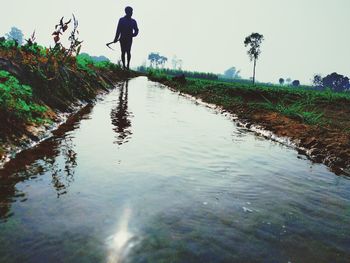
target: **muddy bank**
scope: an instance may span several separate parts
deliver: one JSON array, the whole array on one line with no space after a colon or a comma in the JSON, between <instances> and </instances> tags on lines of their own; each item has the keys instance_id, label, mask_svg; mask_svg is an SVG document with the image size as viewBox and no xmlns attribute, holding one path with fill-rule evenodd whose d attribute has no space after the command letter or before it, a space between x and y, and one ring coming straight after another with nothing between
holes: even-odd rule
<instances>
[{"instance_id":1,"label":"muddy bank","mask_svg":"<svg viewBox=\"0 0 350 263\"><path fill-rule=\"evenodd\" d=\"M205 87L196 89L191 86L191 81L163 78L150 77L151 80L159 82L183 93L188 94L200 99L205 102L215 104L223 108L223 110L238 116L238 123L248 128L257 127L269 131L280 137L288 138L297 149L313 161L317 163L322 163L328 166L334 172L339 175L350 175L350 134L346 128L350 123L346 117L341 118L348 113L343 111L346 105L341 105L342 107L334 107L331 105L324 107L332 110L324 110L324 116L328 117L339 116L332 121L322 125L314 124L316 125L307 124L296 118L291 118L277 112L256 107L252 102L256 103L258 96L249 94L244 90L231 89L228 95L222 95L218 90ZM349 102L339 102L337 106L341 103L347 104ZM239 96L239 102L236 101Z\"/></svg>"},{"instance_id":2,"label":"muddy bank","mask_svg":"<svg viewBox=\"0 0 350 263\"><path fill-rule=\"evenodd\" d=\"M309 125L298 122L275 112L262 111L258 112L254 111L250 112L240 108L238 116L246 121L248 127L252 124L257 124L264 129L271 131L278 136L286 137L290 138L295 145L300 149L301 153L306 154L309 158L315 162L324 164L331 168L332 171L338 174L343 174L350 175L350 140L349 135L341 131L327 127L322 127ZM231 109L229 110L236 114L236 109Z\"/></svg>"}]
</instances>

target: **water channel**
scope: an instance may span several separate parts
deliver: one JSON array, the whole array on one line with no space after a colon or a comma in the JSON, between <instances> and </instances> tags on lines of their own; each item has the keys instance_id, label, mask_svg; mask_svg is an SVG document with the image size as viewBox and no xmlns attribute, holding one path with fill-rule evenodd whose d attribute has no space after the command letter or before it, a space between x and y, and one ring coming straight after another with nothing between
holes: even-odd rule
<instances>
[{"instance_id":1,"label":"water channel","mask_svg":"<svg viewBox=\"0 0 350 263\"><path fill-rule=\"evenodd\" d=\"M248 130L238 127L230 118L213 109L182 96L166 87L139 77L118 85L95 104L86 107L74 118L55 132L54 136L32 149L20 154L0 171L0 262L66 262L255 262L350 262L350 179L334 175L324 165L314 164L291 148L258 136Z\"/></svg>"}]
</instances>

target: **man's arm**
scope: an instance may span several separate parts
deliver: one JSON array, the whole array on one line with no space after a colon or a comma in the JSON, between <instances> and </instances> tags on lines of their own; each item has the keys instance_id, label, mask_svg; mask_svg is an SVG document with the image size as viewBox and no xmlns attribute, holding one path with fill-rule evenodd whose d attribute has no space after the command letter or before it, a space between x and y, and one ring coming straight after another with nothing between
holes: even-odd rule
<instances>
[{"instance_id":1,"label":"man's arm","mask_svg":"<svg viewBox=\"0 0 350 263\"><path fill-rule=\"evenodd\" d=\"M134 24L133 28L134 34L133 32L133 37L136 37L138 35L139 31L136 20L134 20Z\"/></svg>"},{"instance_id":2,"label":"man's arm","mask_svg":"<svg viewBox=\"0 0 350 263\"><path fill-rule=\"evenodd\" d=\"M119 20L116 32L116 34L114 40L114 42L120 41L119 40L121 33L121 20Z\"/></svg>"}]
</instances>

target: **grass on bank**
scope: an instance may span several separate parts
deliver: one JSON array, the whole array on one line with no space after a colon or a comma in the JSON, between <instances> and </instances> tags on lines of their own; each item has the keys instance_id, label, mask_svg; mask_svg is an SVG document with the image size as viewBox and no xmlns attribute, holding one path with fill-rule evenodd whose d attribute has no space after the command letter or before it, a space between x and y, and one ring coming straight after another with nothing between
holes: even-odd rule
<instances>
[{"instance_id":1,"label":"grass on bank","mask_svg":"<svg viewBox=\"0 0 350 263\"><path fill-rule=\"evenodd\" d=\"M161 74L171 76L176 76L182 74L189 78L194 78L210 80L218 80L219 78L217 74L205 72L200 72L188 71L177 69L161 68L163 69L154 69L149 67L143 66L141 66L137 68L137 72L138 71L142 73L157 72L157 74Z\"/></svg>"},{"instance_id":2,"label":"grass on bank","mask_svg":"<svg viewBox=\"0 0 350 263\"><path fill-rule=\"evenodd\" d=\"M50 120L45 119L45 113L49 108L60 111L70 111L70 106L79 100L88 102L94 99L98 89L107 89L111 86L111 78L122 71L118 65L106 61L100 62L96 62L88 55L67 55L66 49L62 47L48 48L41 46L36 43L27 43L21 46L12 40L0 39L0 57L1 61L0 82L0 121L4 126L9 127L16 124L25 123L42 123Z\"/></svg>"},{"instance_id":3,"label":"grass on bank","mask_svg":"<svg viewBox=\"0 0 350 263\"><path fill-rule=\"evenodd\" d=\"M121 70L121 68L119 65L112 63L108 61L103 61L95 62L89 55L85 54L81 54L77 56L76 55L76 59L77 67L81 70L86 71L87 73L91 75L96 76L96 69L109 70Z\"/></svg>"},{"instance_id":4,"label":"grass on bank","mask_svg":"<svg viewBox=\"0 0 350 263\"><path fill-rule=\"evenodd\" d=\"M149 72L150 78L164 82L171 82L172 86L182 92L201 97L205 101L229 108L241 106L256 110L267 110L277 112L307 124L316 125L320 125L335 124L334 119L331 114L338 111L346 113L350 107L350 94L345 92L340 93L334 92L329 89L323 91L315 90L307 86L294 87L286 86L258 84L254 86L250 83L234 82L228 82L217 80L207 80L191 78L187 78L186 83L182 83L173 81L171 76L167 75L160 71L153 70Z\"/></svg>"}]
</instances>

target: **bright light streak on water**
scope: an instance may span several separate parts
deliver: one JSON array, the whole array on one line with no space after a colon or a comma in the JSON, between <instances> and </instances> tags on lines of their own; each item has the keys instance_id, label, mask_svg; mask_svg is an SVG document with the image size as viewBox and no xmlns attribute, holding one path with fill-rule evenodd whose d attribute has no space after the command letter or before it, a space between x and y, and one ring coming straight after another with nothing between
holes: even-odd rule
<instances>
[{"instance_id":1,"label":"bright light streak on water","mask_svg":"<svg viewBox=\"0 0 350 263\"><path fill-rule=\"evenodd\" d=\"M133 245L132 241L133 235L130 231L129 227L128 227L131 215L132 212L130 208L125 208L119 221L118 226L116 232L112 236L108 238L108 243L109 249L107 263L120 263L127 255L129 250Z\"/></svg>"}]
</instances>

